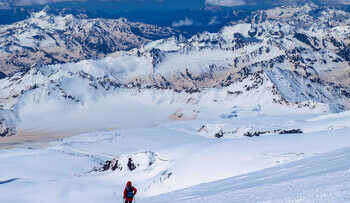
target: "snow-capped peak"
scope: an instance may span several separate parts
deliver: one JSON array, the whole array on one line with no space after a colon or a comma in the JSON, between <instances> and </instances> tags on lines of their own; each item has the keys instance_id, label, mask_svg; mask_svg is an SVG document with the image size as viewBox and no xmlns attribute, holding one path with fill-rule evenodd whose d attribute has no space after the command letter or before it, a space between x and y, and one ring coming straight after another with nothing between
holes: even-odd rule
<instances>
[{"instance_id":1,"label":"snow-capped peak","mask_svg":"<svg viewBox=\"0 0 350 203\"><path fill-rule=\"evenodd\" d=\"M47 16L49 16L50 8L48 5L44 7L41 11L34 13L33 12L31 17L38 18L43 18Z\"/></svg>"},{"instance_id":2,"label":"snow-capped peak","mask_svg":"<svg viewBox=\"0 0 350 203\"><path fill-rule=\"evenodd\" d=\"M27 69L39 60L45 64L53 64L69 62L75 62L83 59L96 58L102 58L113 52L121 50L128 50L139 46L154 39L169 37L177 33L170 28L131 22L124 18L118 19L82 19L76 18L72 15L52 15L46 8L41 11L32 14L30 18L10 25L0 27L0 64L6 64L6 66L0 66L0 71L10 75L14 74L20 70Z\"/></svg>"},{"instance_id":3,"label":"snow-capped peak","mask_svg":"<svg viewBox=\"0 0 350 203\"><path fill-rule=\"evenodd\" d=\"M175 104L207 104L214 101L256 106L256 102L265 106L276 105L287 108L321 112L326 111L339 112L350 108L350 95L348 75L350 71L349 62L349 28L348 21L342 21L349 13L341 14L339 18L331 17L334 26L319 26L319 24L327 24L329 18L328 14L322 12L315 18L308 12L303 14L306 18L292 20L288 21L284 18L279 19L267 12L269 18L261 22L241 23L225 27L218 33L202 33L187 39L180 36L154 41L133 50L122 52L117 52L106 58L98 60L83 60L78 62L45 66L38 64L25 73L18 73L11 77L0 81L1 97L4 102L3 108L17 110L25 107L27 103L45 103L49 101L54 101L64 105L83 105L91 100L97 100L122 91L139 92L138 94L164 94L164 97L153 96L163 101L170 101ZM84 26L80 23L68 29L97 29L88 25L100 26L105 23L88 20ZM286 12L291 9L299 9L299 7L274 8L274 15L279 11ZM304 19L313 19L323 23L315 24ZM241 102L250 97L253 103Z\"/></svg>"}]
</instances>

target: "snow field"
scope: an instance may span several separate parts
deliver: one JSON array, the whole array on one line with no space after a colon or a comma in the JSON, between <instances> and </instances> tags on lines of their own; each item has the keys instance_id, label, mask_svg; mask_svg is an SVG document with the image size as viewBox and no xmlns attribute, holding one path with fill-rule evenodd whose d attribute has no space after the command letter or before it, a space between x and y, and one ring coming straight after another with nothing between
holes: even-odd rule
<instances>
[{"instance_id":1,"label":"snow field","mask_svg":"<svg viewBox=\"0 0 350 203\"><path fill-rule=\"evenodd\" d=\"M126 180L132 180L139 191L137 202L156 202L181 201L190 202L194 201L211 202L216 199L220 202L281 201L312 201L312 197L319 201L345 200L350 197L345 187L349 181L347 177L349 166L345 160L350 146L349 127L300 134L264 135L257 137L230 137L223 139L207 136L203 137L198 131L202 124L213 122L213 118L205 118L191 121L173 121L153 127L124 129L83 134L53 142L47 147L21 148L0 151L0 182L15 179L11 182L0 184L1 191L4 195L0 197L0 202L75 202L79 201L92 202L112 202L119 201ZM290 128L305 123L310 126L322 128L323 123L317 122L321 118L335 120L336 114L332 116L306 115L274 116L265 115L236 117L228 119L220 119L232 128L243 123L256 129ZM118 157L122 160L120 165L125 167L126 161L130 156L140 167L130 171L126 168L101 172L91 171L96 167L101 167L104 162ZM154 153L159 160L148 166L150 158L148 152ZM318 187L318 191L306 192L311 190L313 181ZM334 156L321 155L338 149ZM350 120L346 113L338 115L344 120ZM281 188L278 193L273 192L274 188ZM345 154L340 158L340 152Z\"/></svg>"}]
</instances>

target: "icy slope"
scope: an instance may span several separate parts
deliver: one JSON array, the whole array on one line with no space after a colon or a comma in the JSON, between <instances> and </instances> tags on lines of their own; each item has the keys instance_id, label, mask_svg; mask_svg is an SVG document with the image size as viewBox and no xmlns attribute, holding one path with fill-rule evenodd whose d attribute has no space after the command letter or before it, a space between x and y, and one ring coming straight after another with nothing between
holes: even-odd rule
<instances>
[{"instance_id":1,"label":"icy slope","mask_svg":"<svg viewBox=\"0 0 350 203\"><path fill-rule=\"evenodd\" d=\"M143 200L140 202L222 202L350 202L350 147L342 149L307 158L294 162L231 178L210 183L203 184L182 190Z\"/></svg>"}]
</instances>

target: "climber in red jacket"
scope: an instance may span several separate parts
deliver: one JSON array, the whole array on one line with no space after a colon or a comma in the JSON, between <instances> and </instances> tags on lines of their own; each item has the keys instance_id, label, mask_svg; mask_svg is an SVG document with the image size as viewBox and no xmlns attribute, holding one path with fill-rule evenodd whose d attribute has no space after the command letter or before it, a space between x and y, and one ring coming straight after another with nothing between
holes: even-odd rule
<instances>
[{"instance_id":1,"label":"climber in red jacket","mask_svg":"<svg viewBox=\"0 0 350 203\"><path fill-rule=\"evenodd\" d=\"M124 190L124 194L123 198L125 199L125 203L132 203L133 199L137 192L137 190L134 186L133 188L131 181L128 181L126 186Z\"/></svg>"}]
</instances>

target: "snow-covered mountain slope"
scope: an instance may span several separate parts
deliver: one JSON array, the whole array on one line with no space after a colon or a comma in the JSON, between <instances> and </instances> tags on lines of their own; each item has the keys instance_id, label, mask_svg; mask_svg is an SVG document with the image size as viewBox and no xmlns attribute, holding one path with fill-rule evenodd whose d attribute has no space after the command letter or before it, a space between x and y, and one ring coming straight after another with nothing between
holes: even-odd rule
<instances>
[{"instance_id":1,"label":"snow-covered mountain slope","mask_svg":"<svg viewBox=\"0 0 350 203\"><path fill-rule=\"evenodd\" d=\"M271 114L291 112L296 110L301 113L342 111L347 103L347 98L343 96L341 90L331 86L311 81L295 74L284 76L282 70L270 71L266 72L262 71L247 75L240 81L236 81L229 85L219 88L186 89L182 92L154 85L134 86L134 82L122 83L123 79L112 75L105 74L108 69L91 69L94 75L87 73L82 70L75 72L59 68L50 73L48 68L54 68L58 66L50 67L43 66L39 68L33 68L23 75L18 74L0 82L2 104L2 108L12 112L18 117L17 122L18 129L46 128L77 129L94 130L102 128L136 126L142 124L151 125L161 121L165 121L169 118L179 120L203 117L205 111L216 111L221 114L229 114L230 108L237 105L241 108L254 109L258 112ZM123 117L128 114L136 119L131 123L123 122ZM84 125L89 119L92 129ZM305 89L301 89L302 85L307 85ZM95 118L99 116L100 122ZM146 123L144 118L149 118ZM209 112L206 116L212 116ZM288 79L281 79L283 76Z\"/></svg>"},{"instance_id":2,"label":"snow-covered mountain slope","mask_svg":"<svg viewBox=\"0 0 350 203\"><path fill-rule=\"evenodd\" d=\"M72 15L55 15L49 14L47 8L37 13L33 13L29 19L9 25L0 26L0 71L8 74L12 74L20 70L27 69L32 65L40 61L45 64L53 64L71 62L91 58L101 58L112 52L120 50L128 50L155 39L169 37L176 33L170 28L131 22L126 19L122 18L114 20L110 19L84 19L76 18Z\"/></svg>"},{"instance_id":3,"label":"snow-covered mountain slope","mask_svg":"<svg viewBox=\"0 0 350 203\"><path fill-rule=\"evenodd\" d=\"M126 181L131 180L138 189L136 202L163 202L190 201L211 202L215 200L223 202L281 201L288 202L299 201L321 200L325 202L346 201L350 196L348 188L349 157L350 137L348 136L350 120L349 111L330 115L307 115L293 114L274 116L263 114L254 114L254 110L249 110L245 113L239 110L239 117L229 119L220 117L185 121L174 121L150 127L104 131L78 135L53 142L43 147L34 144L16 149L0 150L0 172L1 202L15 203L68 202L112 202L121 201L123 191ZM247 125L259 130L270 129L290 129L298 126L305 132L302 134L293 134L267 135L255 137L240 136L223 139L204 137L198 131L201 125L209 122L225 123L231 127ZM333 129L333 124L343 125ZM222 199L215 199L222 195Z\"/></svg>"},{"instance_id":4,"label":"snow-covered mountain slope","mask_svg":"<svg viewBox=\"0 0 350 203\"><path fill-rule=\"evenodd\" d=\"M349 180L350 170L350 147L345 148L308 158L298 161L235 177L210 183L203 184L183 190L143 200L142 202L232 202L349 202L350 178Z\"/></svg>"},{"instance_id":5,"label":"snow-covered mountain slope","mask_svg":"<svg viewBox=\"0 0 350 203\"><path fill-rule=\"evenodd\" d=\"M349 60L344 52L349 46L349 22L346 18L349 14L339 10L310 5L279 8L266 11L268 18L250 23L238 23L225 27L218 33L201 33L189 39L177 37L153 41L133 50L116 52L102 59L52 65L37 63L29 69L0 80L0 135L6 137L0 137L0 202L12 203L63 202L112 202L121 201L125 182L131 180L138 189L136 202L221 202L290 202L301 201L346 202L350 199L349 186L350 109ZM48 143L36 138L40 134L45 136L58 132L67 132L79 135L64 138ZM304 20L286 16L280 20L274 15L282 10L286 13L302 13L309 17ZM33 132L27 136L21 136L23 132ZM316 15L311 14L317 11L326 11Z\"/></svg>"},{"instance_id":6,"label":"snow-covered mountain slope","mask_svg":"<svg viewBox=\"0 0 350 203\"><path fill-rule=\"evenodd\" d=\"M285 112L297 110L301 112L339 112L350 108L349 75L350 71L349 60L346 51L349 47L349 13L339 10L307 4L303 6L284 7L266 11L269 17L258 23L243 23L225 27L218 33L202 33L187 39L180 37L173 37L148 43L140 48L133 49L129 51L112 53L109 57L98 60L84 60L79 62L53 65L48 66L38 63L28 70L0 80L0 98L1 108L12 111L24 123L42 118L46 111L58 114L62 112L73 112L74 119L79 120L75 113L89 112L94 106L98 112L116 114L120 111L127 109L126 104L130 102L138 106L147 106L150 111L158 111L160 116L156 120L178 119L199 118L198 113L186 116L176 110L183 107L188 112L196 112L197 107L204 111L206 107L216 109L223 105L250 108L258 107L263 112ZM309 17L298 19L287 16L280 20L274 17L281 10L285 13L302 14ZM98 111L97 104L103 105L107 111ZM57 127L57 121L50 121L50 127ZM141 110L136 111L129 110L135 113L148 114ZM32 128L35 127L23 123L22 127ZM158 108L161 103L165 110ZM316 11L320 15L312 15ZM60 127L67 125L61 123Z\"/></svg>"}]
</instances>

